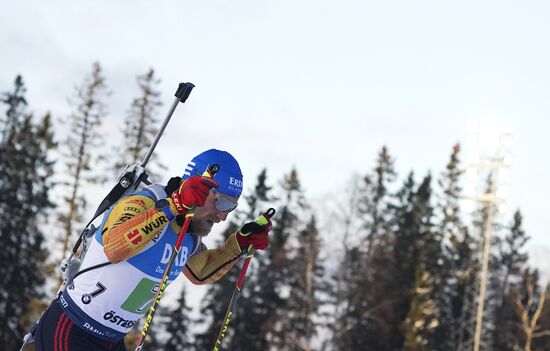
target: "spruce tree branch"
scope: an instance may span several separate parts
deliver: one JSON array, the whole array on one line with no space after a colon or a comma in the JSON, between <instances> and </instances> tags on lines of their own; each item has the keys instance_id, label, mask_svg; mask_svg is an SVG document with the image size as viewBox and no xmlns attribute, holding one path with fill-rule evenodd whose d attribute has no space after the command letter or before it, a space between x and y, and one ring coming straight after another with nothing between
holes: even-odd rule
<instances>
[{"instance_id":1,"label":"spruce tree branch","mask_svg":"<svg viewBox=\"0 0 550 351\"><path fill-rule=\"evenodd\" d=\"M295 333L291 332L287 332L289 333L286 333L287 337L298 347L302 350L305 351L312 351L312 349L306 344L297 337Z\"/></svg>"}]
</instances>

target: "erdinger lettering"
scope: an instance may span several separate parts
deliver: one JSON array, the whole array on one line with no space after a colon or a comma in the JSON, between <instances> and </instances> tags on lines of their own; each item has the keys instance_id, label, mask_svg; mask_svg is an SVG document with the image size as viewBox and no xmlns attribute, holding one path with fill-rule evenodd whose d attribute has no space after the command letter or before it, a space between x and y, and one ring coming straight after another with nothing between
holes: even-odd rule
<instances>
[{"instance_id":1,"label":"erdinger lettering","mask_svg":"<svg viewBox=\"0 0 550 351\"><path fill-rule=\"evenodd\" d=\"M236 186L240 188L242 188L243 185L242 180L239 180L232 177L230 177L229 184L232 185Z\"/></svg>"},{"instance_id":2,"label":"erdinger lettering","mask_svg":"<svg viewBox=\"0 0 550 351\"><path fill-rule=\"evenodd\" d=\"M128 320L126 320L116 315L115 311L111 311L104 314L103 318L108 321L124 328L130 328L134 325L136 321Z\"/></svg>"}]
</instances>

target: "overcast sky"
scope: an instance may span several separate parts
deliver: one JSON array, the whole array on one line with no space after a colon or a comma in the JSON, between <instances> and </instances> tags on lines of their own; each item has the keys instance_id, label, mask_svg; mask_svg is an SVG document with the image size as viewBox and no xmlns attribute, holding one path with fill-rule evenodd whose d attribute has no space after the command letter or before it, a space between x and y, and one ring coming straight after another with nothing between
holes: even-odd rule
<instances>
[{"instance_id":1,"label":"overcast sky","mask_svg":"<svg viewBox=\"0 0 550 351\"><path fill-rule=\"evenodd\" d=\"M105 128L118 129L136 92L135 77L153 67L162 81L160 88L164 105L160 112L163 118L179 81L192 81L196 87L186 105L180 105L157 150L173 174L179 174L192 155L212 146L229 150L239 159L249 186L262 167L268 167L272 181L296 166L308 195L313 199L341 188L353 173L369 172L380 147L387 144L402 179L411 169L420 177L430 171L436 176L443 170L454 143L466 141L466 122L490 116L513 123L512 172L508 202L510 209L522 208L526 231L533 238L529 246L537 266L549 269L550 239L548 210L550 167L548 160L550 120L550 3L546 1L378 1L261 0L145 1L140 0L50 1L0 1L0 91L11 89L15 74L22 74L27 85L29 105L38 115L48 110L60 118L69 112L68 98L97 59L102 65L112 94L108 102L110 113Z\"/></svg>"}]
</instances>

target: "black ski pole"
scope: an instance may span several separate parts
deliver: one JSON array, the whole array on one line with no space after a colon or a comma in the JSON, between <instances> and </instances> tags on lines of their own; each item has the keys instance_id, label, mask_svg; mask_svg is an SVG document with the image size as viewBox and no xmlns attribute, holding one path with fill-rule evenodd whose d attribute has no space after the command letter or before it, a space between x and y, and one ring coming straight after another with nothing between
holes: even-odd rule
<instances>
[{"instance_id":1,"label":"black ski pole","mask_svg":"<svg viewBox=\"0 0 550 351\"><path fill-rule=\"evenodd\" d=\"M222 339L225 337L229 324L235 313L235 307L243 285L245 280L246 274L249 264L253 257L255 252L253 245L249 245L246 252L246 257L234 290L232 296L216 341L214 346L213 351L220 351L221 349ZM276 212L274 208L269 208L265 213L260 216L256 223L263 225L267 224L269 219L273 216Z\"/></svg>"}]
</instances>

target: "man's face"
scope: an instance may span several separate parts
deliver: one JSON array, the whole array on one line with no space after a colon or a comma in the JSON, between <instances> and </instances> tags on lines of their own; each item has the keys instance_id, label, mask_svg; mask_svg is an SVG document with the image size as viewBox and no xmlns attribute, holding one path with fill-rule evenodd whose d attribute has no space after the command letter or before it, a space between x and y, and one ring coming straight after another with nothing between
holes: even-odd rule
<instances>
[{"instance_id":1,"label":"man's face","mask_svg":"<svg viewBox=\"0 0 550 351\"><path fill-rule=\"evenodd\" d=\"M236 202L236 199L227 196L216 192L210 191L204 206L202 207L197 207L194 211L194 216L190 224L189 232L202 236L207 236L210 232L214 223L218 223L226 220L229 212L219 211L216 207L216 201L221 197L225 197Z\"/></svg>"}]
</instances>

